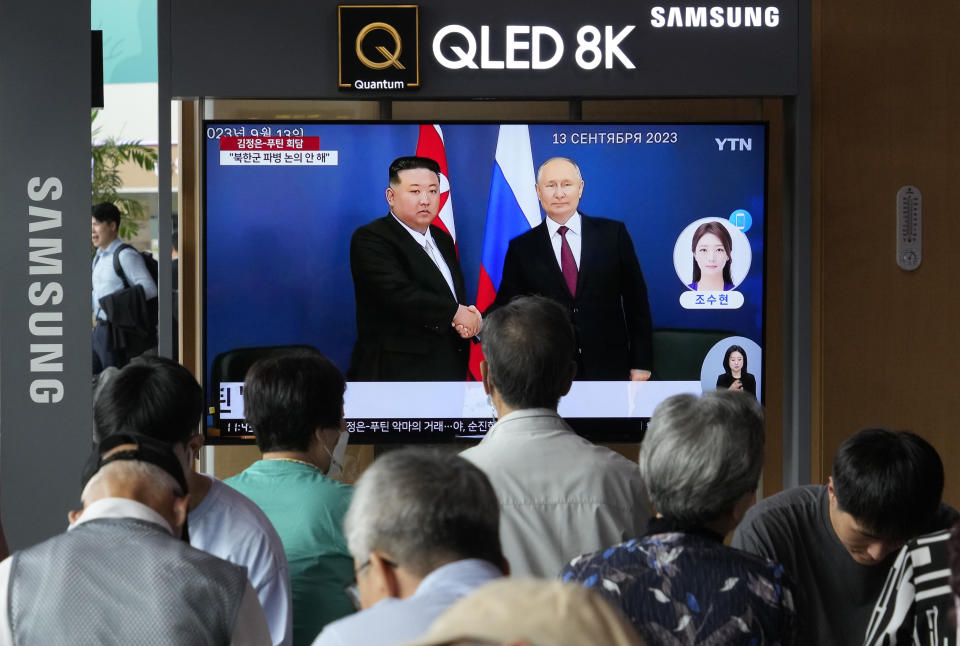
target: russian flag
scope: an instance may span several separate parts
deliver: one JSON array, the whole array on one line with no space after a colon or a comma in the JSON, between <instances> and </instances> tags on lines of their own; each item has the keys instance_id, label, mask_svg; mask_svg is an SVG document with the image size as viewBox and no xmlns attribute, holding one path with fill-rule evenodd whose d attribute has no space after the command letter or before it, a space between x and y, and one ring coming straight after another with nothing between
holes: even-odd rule
<instances>
[{"instance_id":1,"label":"russian flag","mask_svg":"<svg viewBox=\"0 0 960 646\"><path fill-rule=\"evenodd\" d=\"M476 307L484 312L494 301L502 279L504 257L511 239L540 224L541 220L539 204L535 188L536 184L528 125L500 125L492 176L480 266ZM474 380L480 381L479 362L484 359L480 345L474 343L471 347L470 374Z\"/></svg>"},{"instance_id":2,"label":"russian flag","mask_svg":"<svg viewBox=\"0 0 960 646\"><path fill-rule=\"evenodd\" d=\"M415 155L432 159L437 162L441 169L440 182L440 206L438 214L432 224L440 228L450 235L456 246L456 231L454 221L452 201L450 197L450 187L446 154L442 131L439 125L420 125L418 141Z\"/></svg>"}]
</instances>

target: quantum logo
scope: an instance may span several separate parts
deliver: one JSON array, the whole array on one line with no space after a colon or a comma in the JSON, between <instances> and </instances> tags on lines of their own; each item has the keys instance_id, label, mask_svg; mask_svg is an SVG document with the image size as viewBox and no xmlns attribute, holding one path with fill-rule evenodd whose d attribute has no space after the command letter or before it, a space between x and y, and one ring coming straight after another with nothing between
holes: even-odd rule
<instances>
[{"instance_id":1,"label":"quantum logo","mask_svg":"<svg viewBox=\"0 0 960 646\"><path fill-rule=\"evenodd\" d=\"M406 68L399 61L402 48L402 41L399 32L393 26L383 22L374 22L365 26L357 36L355 48L357 57L363 65L374 70L381 70L392 66L401 70ZM393 39L394 47L392 53L383 45L377 45L375 48L385 59L378 62L373 61L363 53L363 40L372 32L377 30L385 31Z\"/></svg>"},{"instance_id":2,"label":"quantum logo","mask_svg":"<svg viewBox=\"0 0 960 646\"><path fill-rule=\"evenodd\" d=\"M419 18L417 5L339 5L338 10L339 73L338 85L341 89L362 90L402 90L419 87Z\"/></svg>"}]
</instances>

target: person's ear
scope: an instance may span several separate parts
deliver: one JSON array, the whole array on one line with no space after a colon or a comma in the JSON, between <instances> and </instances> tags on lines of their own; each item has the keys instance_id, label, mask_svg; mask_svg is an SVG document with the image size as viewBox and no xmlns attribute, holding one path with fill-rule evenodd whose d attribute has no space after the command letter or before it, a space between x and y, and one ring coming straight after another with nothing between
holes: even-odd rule
<instances>
[{"instance_id":1,"label":"person's ear","mask_svg":"<svg viewBox=\"0 0 960 646\"><path fill-rule=\"evenodd\" d=\"M585 184L584 180L581 180L580 183L579 189L578 198L582 197L583 192Z\"/></svg>"},{"instance_id":2,"label":"person's ear","mask_svg":"<svg viewBox=\"0 0 960 646\"><path fill-rule=\"evenodd\" d=\"M746 493L735 503L732 512L732 520L734 529L742 521L748 509L756 503L756 490Z\"/></svg>"},{"instance_id":3,"label":"person's ear","mask_svg":"<svg viewBox=\"0 0 960 646\"><path fill-rule=\"evenodd\" d=\"M397 565L383 556L377 550L370 553L370 570L369 574L372 578L372 583L377 593L380 598L391 597L396 598L400 597L401 588L397 573Z\"/></svg>"},{"instance_id":4,"label":"person's ear","mask_svg":"<svg viewBox=\"0 0 960 646\"><path fill-rule=\"evenodd\" d=\"M388 186L385 191L385 196L386 200L391 207L393 206L395 198L395 193L394 189L390 186Z\"/></svg>"},{"instance_id":5,"label":"person's ear","mask_svg":"<svg viewBox=\"0 0 960 646\"><path fill-rule=\"evenodd\" d=\"M191 464L199 459L199 454L204 445L204 437L200 434L195 434L188 439L187 446L190 453L190 458Z\"/></svg>"},{"instance_id":6,"label":"person's ear","mask_svg":"<svg viewBox=\"0 0 960 646\"><path fill-rule=\"evenodd\" d=\"M68 522L70 526L74 525L78 519L79 519L83 512L83 510L69 510L68 513Z\"/></svg>"},{"instance_id":7,"label":"person's ear","mask_svg":"<svg viewBox=\"0 0 960 646\"><path fill-rule=\"evenodd\" d=\"M187 518L190 495L187 494L181 497L174 496L171 507L172 519L172 528L176 537L179 538L183 535L183 528Z\"/></svg>"},{"instance_id":8,"label":"person's ear","mask_svg":"<svg viewBox=\"0 0 960 646\"><path fill-rule=\"evenodd\" d=\"M571 361L569 371L569 375L565 384L562 390L561 397L567 395L571 388L576 375L578 369L576 361Z\"/></svg>"},{"instance_id":9,"label":"person's ear","mask_svg":"<svg viewBox=\"0 0 960 646\"><path fill-rule=\"evenodd\" d=\"M489 395L491 392L492 387L489 381L489 374L488 365L486 360L482 360L479 364L479 366L481 377L481 381L483 385L485 393Z\"/></svg>"}]
</instances>

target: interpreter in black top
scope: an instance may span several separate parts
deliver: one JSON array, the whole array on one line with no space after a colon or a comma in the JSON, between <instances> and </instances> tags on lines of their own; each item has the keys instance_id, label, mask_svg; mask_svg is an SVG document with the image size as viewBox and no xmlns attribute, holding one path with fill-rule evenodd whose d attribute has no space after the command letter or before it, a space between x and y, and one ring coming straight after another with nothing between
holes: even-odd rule
<instances>
[{"instance_id":1,"label":"interpreter in black top","mask_svg":"<svg viewBox=\"0 0 960 646\"><path fill-rule=\"evenodd\" d=\"M716 384L716 389L727 389L737 391L745 391L756 397L756 380L754 376L747 372L747 355L744 349L738 345L732 345L726 350L723 361L724 373L718 376Z\"/></svg>"}]
</instances>

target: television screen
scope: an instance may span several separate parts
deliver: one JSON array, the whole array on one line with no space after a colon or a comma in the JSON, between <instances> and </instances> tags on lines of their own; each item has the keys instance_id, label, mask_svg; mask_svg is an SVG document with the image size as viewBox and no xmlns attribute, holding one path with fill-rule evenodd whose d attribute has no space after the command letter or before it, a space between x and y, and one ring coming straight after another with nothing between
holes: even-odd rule
<instances>
[{"instance_id":1,"label":"television screen","mask_svg":"<svg viewBox=\"0 0 960 646\"><path fill-rule=\"evenodd\" d=\"M599 217L623 223L643 277L652 323L652 379L630 382L628 373L600 381L577 379L558 410L580 433L597 440L639 440L654 407L669 395L724 387L747 388L763 399L765 175L766 125L754 123L665 124L661 123L561 123L231 122L209 121L205 122L204 201L203 347L206 391L210 405L209 438L212 442L249 441L253 436L242 415L242 380L247 364L265 347L307 345L316 346L347 375L358 336L356 291L351 266L351 238L357 229L387 215L388 167L396 157L418 155L435 159L441 167L438 226L449 234L464 281L463 303L485 310L502 283L504 257L510 240L538 225L545 216L535 189L537 168L547 160L561 156L575 161L584 182L578 209L585 223ZM345 397L345 418L352 442L433 442L483 435L494 422L494 412L476 375L482 345L469 344L470 364L462 377L427 381L397 381L393 377L349 379ZM542 261L561 280L560 251ZM592 265L583 259L582 278L588 277Z\"/></svg>"}]
</instances>

